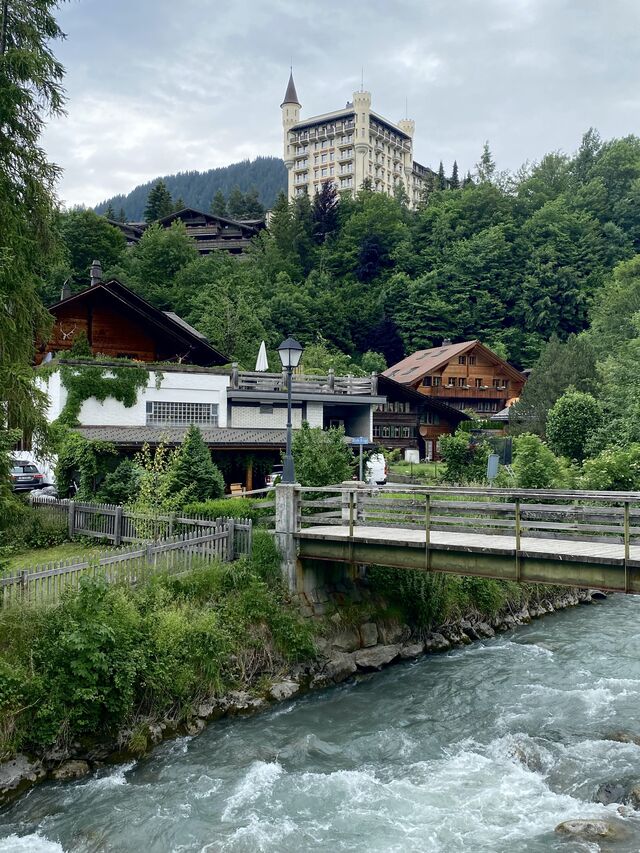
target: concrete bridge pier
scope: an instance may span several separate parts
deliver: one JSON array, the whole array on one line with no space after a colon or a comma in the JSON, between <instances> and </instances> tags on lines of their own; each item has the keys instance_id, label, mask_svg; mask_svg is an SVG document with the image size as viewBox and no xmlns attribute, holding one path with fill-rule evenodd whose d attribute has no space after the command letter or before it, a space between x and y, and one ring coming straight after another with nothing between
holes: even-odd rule
<instances>
[{"instance_id":1,"label":"concrete bridge pier","mask_svg":"<svg viewBox=\"0 0 640 853\"><path fill-rule=\"evenodd\" d=\"M281 483L276 486L275 509L275 539L281 555L281 566L283 577L290 591L294 593L298 591L298 546L296 534L300 529L300 484L287 484Z\"/></svg>"}]
</instances>

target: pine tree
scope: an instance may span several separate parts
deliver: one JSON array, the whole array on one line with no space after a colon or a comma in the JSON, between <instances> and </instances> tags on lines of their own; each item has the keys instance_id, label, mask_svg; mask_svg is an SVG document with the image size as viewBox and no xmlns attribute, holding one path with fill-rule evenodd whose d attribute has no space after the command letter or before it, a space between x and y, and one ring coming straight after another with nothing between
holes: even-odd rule
<instances>
[{"instance_id":1,"label":"pine tree","mask_svg":"<svg viewBox=\"0 0 640 853\"><path fill-rule=\"evenodd\" d=\"M206 444L198 427L192 424L188 429L182 444L171 463L169 475L170 491L174 493L180 493L184 489L187 500L192 501L203 501L222 497L224 493L224 480L218 467L213 463L210 451Z\"/></svg>"},{"instance_id":2,"label":"pine tree","mask_svg":"<svg viewBox=\"0 0 640 853\"><path fill-rule=\"evenodd\" d=\"M106 219L113 221L115 220L115 213L111 203L109 203L103 215Z\"/></svg>"},{"instance_id":3,"label":"pine tree","mask_svg":"<svg viewBox=\"0 0 640 853\"><path fill-rule=\"evenodd\" d=\"M437 187L439 190L443 190L447 188L447 182L444 169L443 163L444 162L440 161L439 165L437 181Z\"/></svg>"},{"instance_id":4,"label":"pine tree","mask_svg":"<svg viewBox=\"0 0 640 853\"><path fill-rule=\"evenodd\" d=\"M0 5L0 401L0 527L8 519L3 503L10 501L6 453L16 441L15 427L27 434L42 429L46 396L35 388L31 366L34 355L34 340L48 340L51 317L44 309L38 295L43 270L57 259L54 187L60 169L48 161L40 140L46 115L62 115L64 99L61 81L65 70L52 54L51 43L64 36L53 15L58 3L53 0L1 0Z\"/></svg>"},{"instance_id":5,"label":"pine tree","mask_svg":"<svg viewBox=\"0 0 640 853\"><path fill-rule=\"evenodd\" d=\"M480 183L491 183L496 171L496 165L491 152L488 141L485 141L482 154L480 160L476 165L476 171L478 179Z\"/></svg>"},{"instance_id":6,"label":"pine tree","mask_svg":"<svg viewBox=\"0 0 640 853\"><path fill-rule=\"evenodd\" d=\"M182 197L183 196L179 196L178 199L173 206L173 210L174 212L178 212L186 208L187 207L186 203Z\"/></svg>"},{"instance_id":7,"label":"pine tree","mask_svg":"<svg viewBox=\"0 0 640 853\"><path fill-rule=\"evenodd\" d=\"M460 186L460 184L457 161L455 159L454 162L451 176L449 180L449 189L458 189Z\"/></svg>"},{"instance_id":8,"label":"pine tree","mask_svg":"<svg viewBox=\"0 0 640 853\"><path fill-rule=\"evenodd\" d=\"M336 231L338 224L338 210L339 200L337 190L332 181L327 181L322 184L321 190L315 194L312 211L312 218L313 222L312 229L314 242L321 245L328 237Z\"/></svg>"},{"instance_id":9,"label":"pine tree","mask_svg":"<svg viewBox=\"0 0 640 853\"><path fill-rule=\"evenodd\" d=\"M127 222L126 213L124 207L121 206L117 216L117 220L116 221L123 223Z\"/></svg>"},{"instance_id":10,"label":"pine tree","mask_svg":"<svg viewBox=\"0 0 640 853\"><path fill-rule=\"evenodd\" d=\"M169 215L174 211L173 201L169 192L163 180L159 179L149 192L147 203L145 210L145 220L150 223Z\"/></svg>"},{"instance_id":11,"label":"pine tree","mask_svg":"<svg viewBox=\"0 0 640 853\"><path fill-rule=\"evenodd\" d=\"M240 219L244 215L245 207L245 199L243 194L237 185L230 192L228 200L228 214L231 219Z\"/></svg>"},{"instance_id":12,"label":"pine tree","mask_svg":"<svg viewBox=\"0 0 640 853\"><path fill-rule=\"evenodd\" d=\"M222 217L228 216L226 200L223 192L218 188L213 198L210 207L210 212L214 215Z\"/></svg>"},{"instance_id":13,"label":"pine tree","mask_svg":"<svg viewBox=\"0 0 640 853\"><path fill-rule=\"evenodd\" d=\"M470 171L467 171L467 173L462 183L462 187L465 188L469 186L473 186L474 182Z\"/></svg>"},{"instance_id":14,"label":"pine tree","mask_svg":"<svg viewBox=\"0 0 640 853\"><path fill-rule=\"evenodd\" d=\"M244 195L244 209L242 215L244 219L257 219L263 216L265 212L264 208L259 199L257 188L253 187Z\"/></svg>"}]
</instances>

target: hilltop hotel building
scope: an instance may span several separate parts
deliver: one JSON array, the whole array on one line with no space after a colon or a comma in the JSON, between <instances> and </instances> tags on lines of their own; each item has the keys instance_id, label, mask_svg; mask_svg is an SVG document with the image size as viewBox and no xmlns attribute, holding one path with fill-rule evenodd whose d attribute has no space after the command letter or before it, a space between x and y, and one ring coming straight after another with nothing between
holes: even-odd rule
<instances>
[{"instance_id":1,"label":"hilltop hotel building","mask_svg":"<svg viewBox=\"0 0 640 853\"><path fill-rule=\"evenodd\" d=\"M338 191L356 191L368 177L374 190L392 195L397 184L403 184L411 206L415 207L420 199L423 188L432 170L414 161L412 140L416 125L412 119L402 119L395 125L371 110L371 94L364 91L354 92L353 99L344 109L300 120L301 107L291 73L281 109L284 135L284 161L288 171L288 197L292 199L306 192L311 196L328 180L332 180Z\"/></svg>"}]
</instances>

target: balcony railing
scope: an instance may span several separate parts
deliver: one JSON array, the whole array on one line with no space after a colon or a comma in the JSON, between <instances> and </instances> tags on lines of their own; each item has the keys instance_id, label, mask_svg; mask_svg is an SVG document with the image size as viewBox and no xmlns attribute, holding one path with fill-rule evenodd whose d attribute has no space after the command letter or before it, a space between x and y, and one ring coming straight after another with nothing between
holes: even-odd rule
<instances>
[{"instance_id":1,"label":"balcony railing","mask_svg":"<svg viewBox=\"0 0 640 853\"><path fill-rule=\"evenodd\" d=\"M419 391L427 396L466 399L505 399L512 395L507 387L465 387L457 386L442 385L438 386L420 386Z\"/></svg>"},{"instance_id":2,"label":"balcony railing","mask_svg":"<svg viewBox=\"0 0 640 853\"><path fill-rule=\"evenodd\" d=\"M377 395L378 378L376 373L366 377L356 377L351 375L336 376L331 369L327 375L315 375L293 374L292 393L308 393L365 396L373 396ZM284 393L287 389L287 375L285 371L281 373L272 373L241 371L234 363L232 367L231 380L231 390L254 391L260 393Z\"/></svg>"}]
</instances>

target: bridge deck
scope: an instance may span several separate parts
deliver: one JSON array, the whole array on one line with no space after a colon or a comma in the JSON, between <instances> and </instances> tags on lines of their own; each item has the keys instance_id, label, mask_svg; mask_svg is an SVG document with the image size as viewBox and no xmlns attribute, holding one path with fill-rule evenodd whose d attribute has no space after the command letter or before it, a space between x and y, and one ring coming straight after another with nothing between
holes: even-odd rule
<instances>
[{"instance_id":1,"label":"bridge deck","mask_svg":"<svg viewBox=\"0 0 640 853\"><path fill-rule=\"evenodd\" d=\"M522 536L521 541L521 555L555 557L560 560L567 559L601 563L620 562L624 559L624 545L589 541L533 538ZM515 536L463 532L430 531L430 547L437 548L503 554L515 554ZM353 532L353 540L375 544L394 544L424 548L426 544L425 530L364 526L355 526ZM340 541L349 540L349 527L333 525L301 530L298 536L304 539L313 539ZM640 563L640 546L630 546L630 563Z\"/></svg>"}]
</instances>

